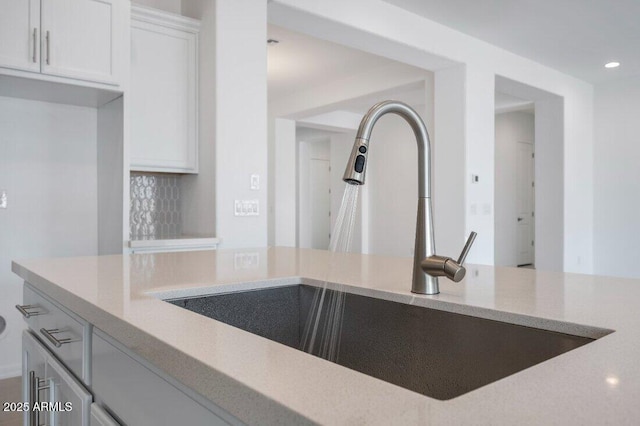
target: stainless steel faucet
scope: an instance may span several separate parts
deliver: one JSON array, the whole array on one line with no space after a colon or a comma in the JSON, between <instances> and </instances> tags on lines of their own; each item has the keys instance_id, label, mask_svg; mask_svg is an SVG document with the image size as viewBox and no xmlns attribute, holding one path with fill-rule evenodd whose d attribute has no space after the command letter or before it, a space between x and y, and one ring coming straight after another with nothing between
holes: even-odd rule
<instances>
[{"instance_id":1,"label":"stainless steel faucet","mask_svg":"<svg viewBox=\"0 0 640 426\"><path fill-rule=\"evenodd\" d=\"M388 113L394 113L404 118L414 131L418 146L418 205L415 244L412 287L411 291L420 294L439 294L438 276L445 276L456 282L461 281L466 272L463 263L477 234L473 231L469 237L458 260L436 255L435 249L431 200L431 163L430 140L425 124L414 109L401 102L388 100L381 102L373 106L362 119L356 137L350 158L347 164L343 179L347 183L358 185L364 185L370 135L375 124L380 117Z\"/></svg>"}]
</instances>

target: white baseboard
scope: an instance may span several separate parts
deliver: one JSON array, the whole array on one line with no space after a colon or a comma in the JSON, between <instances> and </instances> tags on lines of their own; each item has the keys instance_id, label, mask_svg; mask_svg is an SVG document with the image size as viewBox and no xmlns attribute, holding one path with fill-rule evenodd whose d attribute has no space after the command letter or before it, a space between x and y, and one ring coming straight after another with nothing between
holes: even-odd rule
<instances>
[{"instance_id":1,"label":"white baseboard","mask_svg":"<svg viewBox=\"0 0 640 426\"><path fill-rule=\"evenodd\" d=\"M4 379L9 378L20 376L22 373L22 365L20 364L16 364L12 365L6 365L0 366L0 379Z\"/></svg>"}]
</instances>

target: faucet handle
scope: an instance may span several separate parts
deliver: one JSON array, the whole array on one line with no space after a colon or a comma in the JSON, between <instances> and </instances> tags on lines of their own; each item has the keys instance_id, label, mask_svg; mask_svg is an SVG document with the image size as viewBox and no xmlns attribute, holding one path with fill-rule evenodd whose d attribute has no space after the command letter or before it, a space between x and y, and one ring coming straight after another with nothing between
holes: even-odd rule
<instances>
[{"instance_id":1,"label":"faucet handle","mask_svg":"<svg viewBox=\"0 0 640 426\"><path fill-rule=\"evenodd\" d=\"M427 274L436 277L441 276L445 276L455 282L461 281L464 277L466 273L466 269L463 265L465 259L477 235L477 232L471 232L464 247L460 256L457 261L451 258L435 255L429 256L421 261L421 269Z\"/></svg>"},{"instance_id":2,"label":"faucet handle","mask_svg":"<svg viewBox=\"0 0 640 426\"><path fill-rule=\"evenodd\" d=\"M466 273L466 269L463 265L469 251L477 235L477 232L472 231L469 236L457 261L450 259L446 261L443 266L445 276L454 281L455 282L461 281L464 277Z\"/></svg>"},{"instance_id":3,"label":"faucet handle","mask_svg":"<svg viewBox=\"0 0 640 426\"><path fill-rule=\"evenodd\" d=\"M461 266L462 266L472 245L475 240L477 233L473 231L472 231L469 236L456 263Z\"/></svg>"}]
</instances>

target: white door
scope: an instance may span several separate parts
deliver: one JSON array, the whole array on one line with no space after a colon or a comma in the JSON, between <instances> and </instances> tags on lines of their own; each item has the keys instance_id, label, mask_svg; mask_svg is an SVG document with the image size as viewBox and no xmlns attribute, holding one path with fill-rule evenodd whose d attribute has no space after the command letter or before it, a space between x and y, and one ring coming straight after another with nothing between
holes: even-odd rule
<instances>
[{"instance_id":1,"label":"white door","mask_svg":"<svg viewBox=\"0 0 640 426\"><path fill-rule=\"evenodd\" d=\"M516 239L517 237L517 262L518 266L534 264L534 189L534 161L533 144L521 142L518 142L517 146L516 169L516 183L517 217L515 218L517 226Z\"/></svg>"},{"instance_id":2,"label":"white door","mask_svg":"<svg viewBox=\"0 0 640 426\"><path fill-rule=\"evenodd\" d=\"M115 83L114 68L115 55L120 52L115 52L115 24L117 17L116 6L114 0L42 0L41 23L41 50L42 72L48 74L106 83Z\"/></svg>"},{"instance_id":3,"label":"white door","mask_svg":"<svg viewBox=\"0 0 640 426\"><path fill-rule=\"evenodd\" d=\"M311 248L327 250L329 246L330 238L331 226L330 207L331 203L330 196L330 168L328 160L311 158L309 165L309 188L311 235Z\"/></svg>"},{"instance_id":4,"label":"white door","mask_svg":"<svg viewBox=\"0 0 640 426\"><path fill-rule=\"evenodd\" d=\"M39 31L40 23L40 0L0 0L0 66L23 70L40 72L39 46L40 35Z\"/></svg>"}]
</instances>

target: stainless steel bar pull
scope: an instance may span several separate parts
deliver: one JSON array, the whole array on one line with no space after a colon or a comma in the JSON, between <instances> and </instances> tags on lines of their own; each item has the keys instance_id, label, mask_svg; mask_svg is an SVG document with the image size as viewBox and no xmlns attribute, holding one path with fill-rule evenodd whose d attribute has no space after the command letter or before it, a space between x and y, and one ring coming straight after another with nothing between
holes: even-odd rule
<instances>
[{"instance_id":1,"label":"stainless steel bar pull","mask_svg":"<svg viewBox=\"0 0 640 426\"><path fill-rule=\"evenodd\" d=\"M74 342L80 339L68 338L59 339L54 336L54 334L65 332L65 330L53 329L49 329L41 328L40 331L43 336L52 344L57 348L60 348L64 344Z\"/></svg>"},{"instance_id":2,"label":"stainless steel bar pull","mask_svg":"<svg viewBox=\"0 0 640 426\"><path fill-rule=\"evenodd\" d=\"M37 63L37 53L38 47L37 28L34 28L33 31L33 50L32 61L35 63Z\"/></svg>"},{"instance_id":3,"label":"stainless steel bar pull","mask_svg":"<svg viewBox=\"0 0 640 426\"><path fill-rule=\"evenodd\" d=\"M45 42L46 40L46 64L49 65L50 65L50 32L48 31L46 31Z\"/></svg>"},{"instance_id":4,"label":"stainless steel bar pull","mask_svg":"<svg viewBox=\"0 0 640 426\"><path fill-rule=\"evenodd\" d=\"M15 305L16 309L22 314L24 318L29 318L33 316L43 315L43 314L47 313L45 310L38 305Z\"/></svg>"},{"instance_id":5,"label":"stainless steel bar pull","mask_svg":"<svg viewBox=\"0 0 640 426\"><path fill-rule=\"evenodd\" d=\"M35 375L35 371L31 370L33 371L29 371L28 387L29 401L30 405L29 420L29 426L37 425L38 420L37 417L37 412L32 408L38 399L37 390L38 379Z\"/></svg>"}]
</instances>

